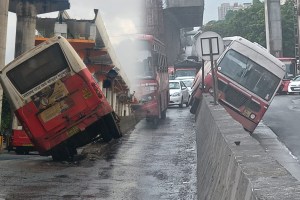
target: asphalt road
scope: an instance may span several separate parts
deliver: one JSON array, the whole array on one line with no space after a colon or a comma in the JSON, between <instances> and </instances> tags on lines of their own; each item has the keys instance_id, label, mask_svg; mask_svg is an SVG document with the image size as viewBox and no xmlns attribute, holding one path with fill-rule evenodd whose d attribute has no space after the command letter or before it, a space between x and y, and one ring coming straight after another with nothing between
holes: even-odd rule
<instances>
[{"instance_id":1,"label":"asphalt road","mask_svg":"<svg viewBox=\"0 0 300 200\"><path fill-rule=\"evenodd\" d=\"M0 154L0 200L4 199L8 200L13 199L73 199L71 200L88 199L130 200L139 199L148 200L159 199L187 199L191 200L196 199L196 147L194 125L194 116L190 114L188 108L183 108L173 107L168 110L166 119L160 122L158 128L154 129L146 121L141 121L131 133L118 140L114 140L108 144L96 143L86 146L80 153L86 157L82 160L73 162L53 162L51 157L42 157L38 155L14 155L13 152Z\"/></svg>"},{"instance_id":2,"label":"asphalt road","mask_svg":"<svg viewBox=\"0 0 300 200\"><path fill-rule=\"evenodd\" d=\"M293 155L300 159L300 101L300 95L277 95L273 100L263 119L264 124L268 126L277 136L280 141L290 150Z\"/></svg>"}]
</instances>

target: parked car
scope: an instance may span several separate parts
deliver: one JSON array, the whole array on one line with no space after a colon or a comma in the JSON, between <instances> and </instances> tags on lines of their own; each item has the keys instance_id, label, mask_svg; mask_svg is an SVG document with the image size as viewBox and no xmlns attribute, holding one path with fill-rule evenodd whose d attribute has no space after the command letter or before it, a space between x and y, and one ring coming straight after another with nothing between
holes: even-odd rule
<instances>
[{"instance_id":1,"label":"parked car","mask_svg":"<svg viewBox=\"0 0 300 200\"><path fill-rule=\"evenodd\" d=\"M183 106L183 104L187 104L185 105L188 106L189 94L188 88L187 87L182 80L170 80L169 83L170 96L170 100L169 105L178 105L181 109Z\"/></svg>"},{"instance_id":2,"label":"parked car","mask_svg":"<svg viewBox=\"0 0 300 200\"><path fill-rule=\"evenodd\" d=\"M289 82L288 89L288 93L300 93L300 75L299 75L295 77Z\"/></svg>"}]
</instances>

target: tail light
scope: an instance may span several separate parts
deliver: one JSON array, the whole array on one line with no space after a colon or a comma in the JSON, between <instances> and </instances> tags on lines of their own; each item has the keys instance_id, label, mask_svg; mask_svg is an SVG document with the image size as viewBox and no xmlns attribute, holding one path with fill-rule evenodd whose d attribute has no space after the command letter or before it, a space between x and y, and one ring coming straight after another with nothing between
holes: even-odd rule
<instances>
[{"instance_id":1,"label":"tail light","mask_svg":"<svg viewBox=\"0 0 300 200\"><path fill-rule=\"evenodd\" d=\"M92 88L93 88L97 95L100 99L103 98L102 92L101 91L99 87L96 83L92 82L94 83L91 83Z\"/></svg>"}]
</instances>

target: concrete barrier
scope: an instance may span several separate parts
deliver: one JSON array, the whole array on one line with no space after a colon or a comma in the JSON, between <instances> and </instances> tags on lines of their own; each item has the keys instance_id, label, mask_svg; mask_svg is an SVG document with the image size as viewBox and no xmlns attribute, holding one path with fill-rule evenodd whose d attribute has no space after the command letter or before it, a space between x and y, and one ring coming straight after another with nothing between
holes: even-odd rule
<instances>
[{"instance_id":1,"label":"concrete barrier","mask_svg":"<svg viewBox=\"0 0 300 200\"><path fill-rule=\"evenodd\" d=\"M135 125L142 119L140 119L137 117L133 115L129 116L120 117L120 124L121 132L125 134L126 133L131 130L134 129Z\"/></svg>"},{"instance_id":2,"label":"concrete barrier","mask_svg":"<svg viewBox=\"0 0 300 200\"><path fill-rule=\"evenodd\" d=\"M213 105L213 98L209 95L205 95L201 103L196 114L196 129L197 151L197 182L198 200L250 200L257 199L292 200L300 199L300 184L293 176L262 148L258 142L247 132L245 132L243 128L238 122L234 121L222 106L218 105Z\"/></svg>"}]
</instances>

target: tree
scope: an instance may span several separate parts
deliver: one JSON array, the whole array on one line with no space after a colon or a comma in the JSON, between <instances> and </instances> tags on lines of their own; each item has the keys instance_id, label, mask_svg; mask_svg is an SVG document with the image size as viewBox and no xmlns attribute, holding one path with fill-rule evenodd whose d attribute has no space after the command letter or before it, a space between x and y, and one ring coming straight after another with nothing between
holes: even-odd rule
<instances>
[{"instance_id":1,"label":"tree","mask_svg":"<svg viewBox=\"0 0 300 200\"><path fill-rule=\"evenodd\" d=\"M219 21L211 21L201 28L204 31L212 31L216 32L222 36L220 37L240 36L245 38L253 42L256 42L265 47L266 47L266 42L265 19L265 14L264 3L257 0L253 0L253 4L251 7L241 10L233 11L229 11L226 16L225 20ZM295 40L294 31L294 13L293 0L288 0L281 8L282 21L283 49L283 55L286 57L291 57L295 56L294 53Z\"/></svg>"},{"instance_id":2,"label":"tree","mask_svg":"<svg viewBox=\"0 0 300 200\"><path fill-rule=\"evenodd\" d=\"M283 53L284 57L295 57L295 43L297 42L295 36L294 24L296 23L297 16L294 15L294 4L293 0L288 0L285 4L281 6L282 27L283 50Z\"/></svg>"}]
</instances>

